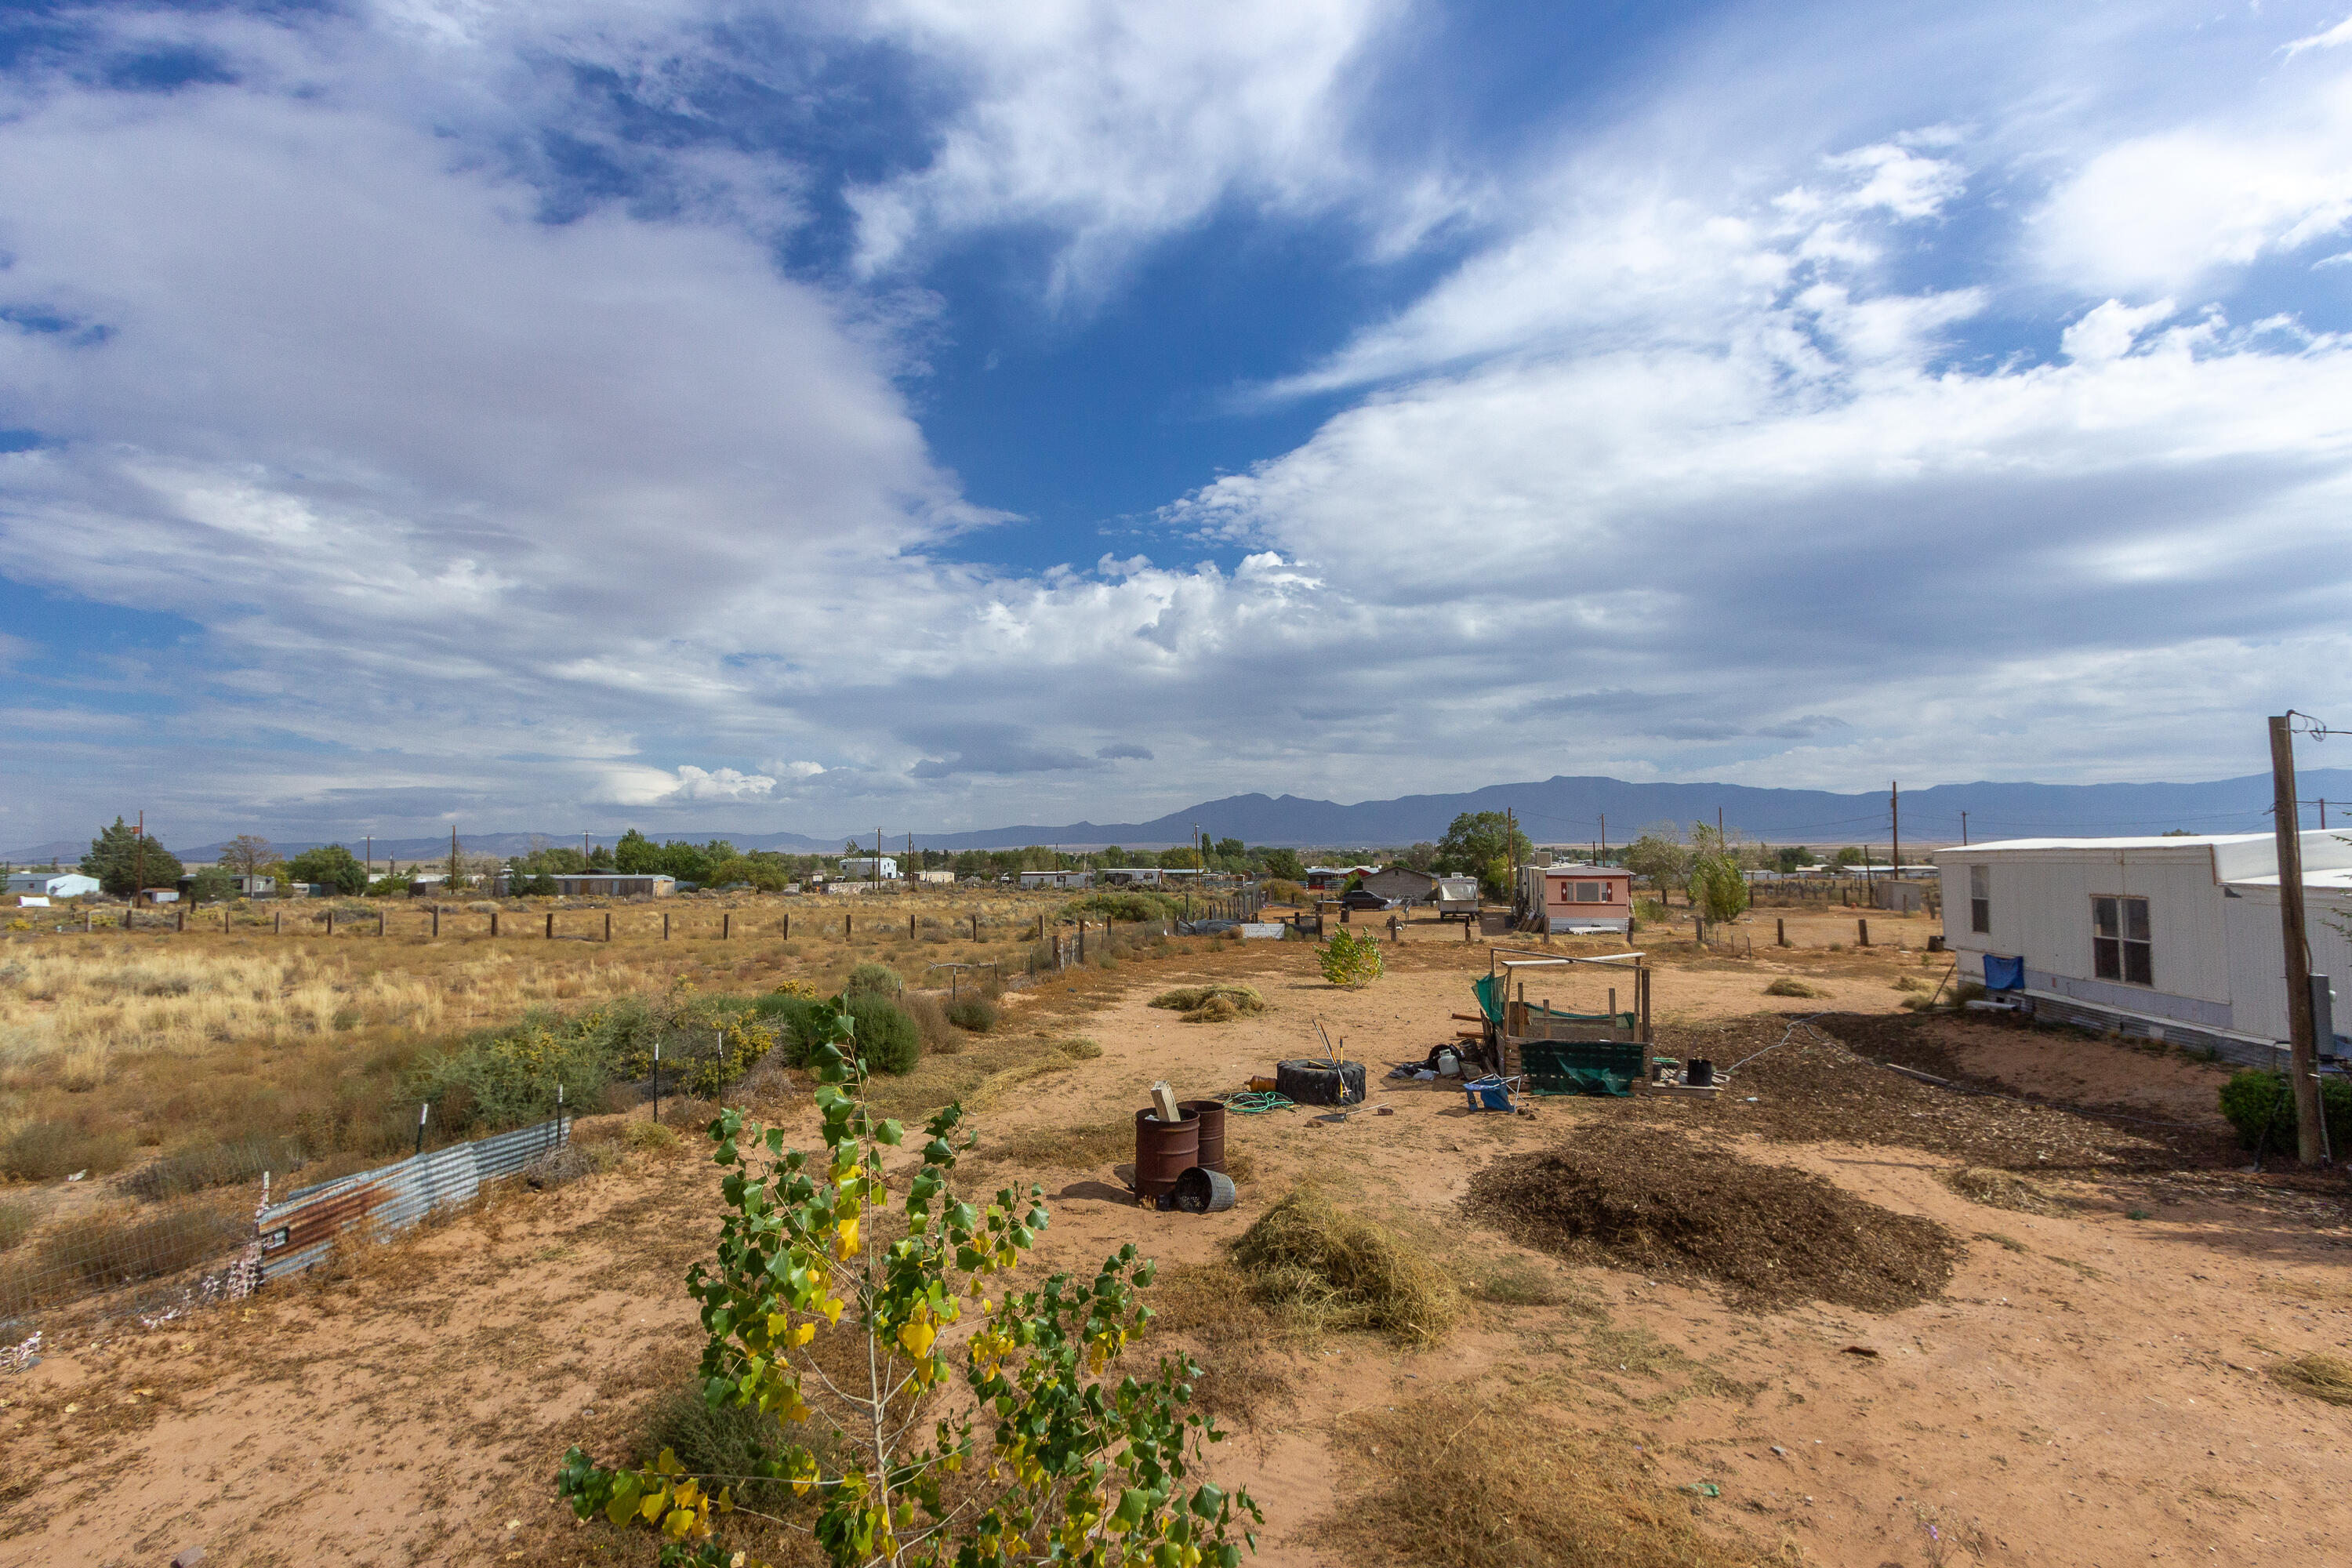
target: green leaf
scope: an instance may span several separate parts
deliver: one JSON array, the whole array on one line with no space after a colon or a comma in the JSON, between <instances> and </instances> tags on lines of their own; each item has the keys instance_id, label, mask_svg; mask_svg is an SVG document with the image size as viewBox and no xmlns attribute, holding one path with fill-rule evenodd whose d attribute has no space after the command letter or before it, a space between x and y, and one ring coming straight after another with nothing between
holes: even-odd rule
<instances>
[{"instance_id":1,"label":"green leaf","mask_svg":"<svg viewBox=\"0 0 2352 1568\"><path fill-rule=\"evenodd\" d=\"M614 1526L625 1525L635 1515L643 1494L642 1481L635 1472L622 1471L615 1476L612 1495L605 1507L606 1517Z\"/></svg>"},{"instance_id":2,"label":"green leaf","mask_svg":"<svg viewBox=\"0 0 2352 1568\"><path fill-rule=\"evenodd\" d=\"M1223 1504L1225 1495L1221 1489L1213 1484L1204 1484L1196 1490L1191 1503L1192 1512L1204 1520L1215 1520Z\"/></svg>"}]
</instances>

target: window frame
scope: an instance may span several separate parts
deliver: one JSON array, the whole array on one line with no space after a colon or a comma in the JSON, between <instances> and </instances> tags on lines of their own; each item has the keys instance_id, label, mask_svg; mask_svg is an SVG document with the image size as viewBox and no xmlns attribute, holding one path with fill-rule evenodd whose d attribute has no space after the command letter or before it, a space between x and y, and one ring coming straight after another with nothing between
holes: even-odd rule
<instances>
[{"instance_id":1,"label":"window frame","mask_svg":"<svg viewBox=\"0 0 2352 1568\"><path fill-rule=\"evenodd\" d=\"M1990 867L1989 863L1975 863L1969 866L1970 929L1972 934L1990 935Z\"/></svg>"},{"instance_id":2,"label":"window frame","mask_svg":"<svg viewBox=\"0 0 2352 1568\"><path fill-rule=\"evenodd\" d=\"M2105 982L2154 988L2152 903L2147 896L2112 893L2091 895L2092 964L2094 978Z\"/></svg>"}]
</instances>

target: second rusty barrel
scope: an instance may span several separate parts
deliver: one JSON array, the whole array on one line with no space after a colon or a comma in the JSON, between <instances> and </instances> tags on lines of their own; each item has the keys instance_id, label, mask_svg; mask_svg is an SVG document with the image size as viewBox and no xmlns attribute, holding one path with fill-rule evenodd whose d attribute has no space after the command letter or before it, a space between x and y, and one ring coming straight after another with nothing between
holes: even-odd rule
<instances>
[{"instance_id":1,"label":"second rusty barrel","mask_svg":"<svg viewBox=\"0 0 2352 1568\"><path fill-rule=\"evenodd\" d=\"M1173 1188L1177 1177L1185 1170L1200 1163L1198 1156L1202 1118L1189 1114L1174 1123L1161 1122L1150 1109L1137 1112L1136 1126L1137 1148L1134 1185L1139 1199L1151 1204Z\"/></svg>"},{"instance_id":2,"label":"second rusty barrel","mask_svg":"<svg viewBox=\"0 0 2352 1568\"><path fill-rule=\"evenodd\" d=\"M1225 1142L1227 1109L1222 1101L1212 1100L1180 1101L1178 1109L1185 1117L1197 1118L1200 1124L1197 1149L1197 1164L1208 1170L1222 1173L1225 1171Z\"/></svg>"}]
</instances>

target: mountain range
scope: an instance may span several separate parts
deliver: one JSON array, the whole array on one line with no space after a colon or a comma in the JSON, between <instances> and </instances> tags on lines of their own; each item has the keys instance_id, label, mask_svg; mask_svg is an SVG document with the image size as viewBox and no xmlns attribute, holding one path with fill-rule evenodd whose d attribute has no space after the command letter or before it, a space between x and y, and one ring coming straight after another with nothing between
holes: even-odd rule
<instances>
[{"instance_id":1,"label":"mountain range","mask_svg":"<svg viewBox=\"0 0 2352 1568\"><path fill-rule=\"evenodd\" d=\"M1085 850L1114 845L1146 850L1188 842L1193 829L1256 845L1306 848L1397 847L1439 838L1458 813L1511 810L1538 844L1621 843L1654 825L1716 821L1755 838L1817 845L1887 844L1893 825L1887 791L1852 794L1705 783L1634 783L1600 776L1558 776L1540 782L1497 784L1467 793L1412 795L1347 805L1290 795L1241 795L1206 802L1142 822L1028 825L945 834L914 832L917 847L949 850L1009 848L1036 844ZM2272 787L2267 773L2200 783L2059 784L1981 783L1937 785L1901 794L1902 842L1920 847L2019 837L2266 831ZM2330 808L2352 830L2352 770L2311 769L2297 777L2306 827L2319 826ZM656 834L668 840L730 839L741 848L837 854L849 837L716 830ZM578 835L460 831L468 852L507 855L577 841ZM374 855L418 862L446 853L446 837L376 838ZM87 844L60 840L7 851L0 857L19 865L77 860ZM217 844L176 849L184 860L202 863L218 853ZM318 841L269 837L281 853L296 853ZM884 836L885 853L906 846L903 829ZM341 841L358 847L362 836L352 832Z\"/></svg>"}]
</instances>

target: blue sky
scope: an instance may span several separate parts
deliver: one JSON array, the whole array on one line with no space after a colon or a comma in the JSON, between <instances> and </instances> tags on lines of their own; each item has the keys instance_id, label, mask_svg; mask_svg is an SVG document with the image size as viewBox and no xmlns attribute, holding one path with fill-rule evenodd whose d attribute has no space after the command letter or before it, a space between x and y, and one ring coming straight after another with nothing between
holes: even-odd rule
<instances>
[{"instance_id":1,"label":"blue sky","mask_svg":"<svg viewBox=\"0 0 2352 1568\"><path fill-rule=\"evenodd\" d=\"M1859 789L1885 780L2198 778L2259 770L2264 711L2328 711L2346 665L2352 415L2352 5L1572 5L830 0L794 5L410 4L14 8L0 40L0 846L87 835L96 816L144 808L188 842L254 826L292 837L506 828L916 829L1139 816L1248 789L1359 800L1573 772Z\"/></svg>"}]
</instances>

